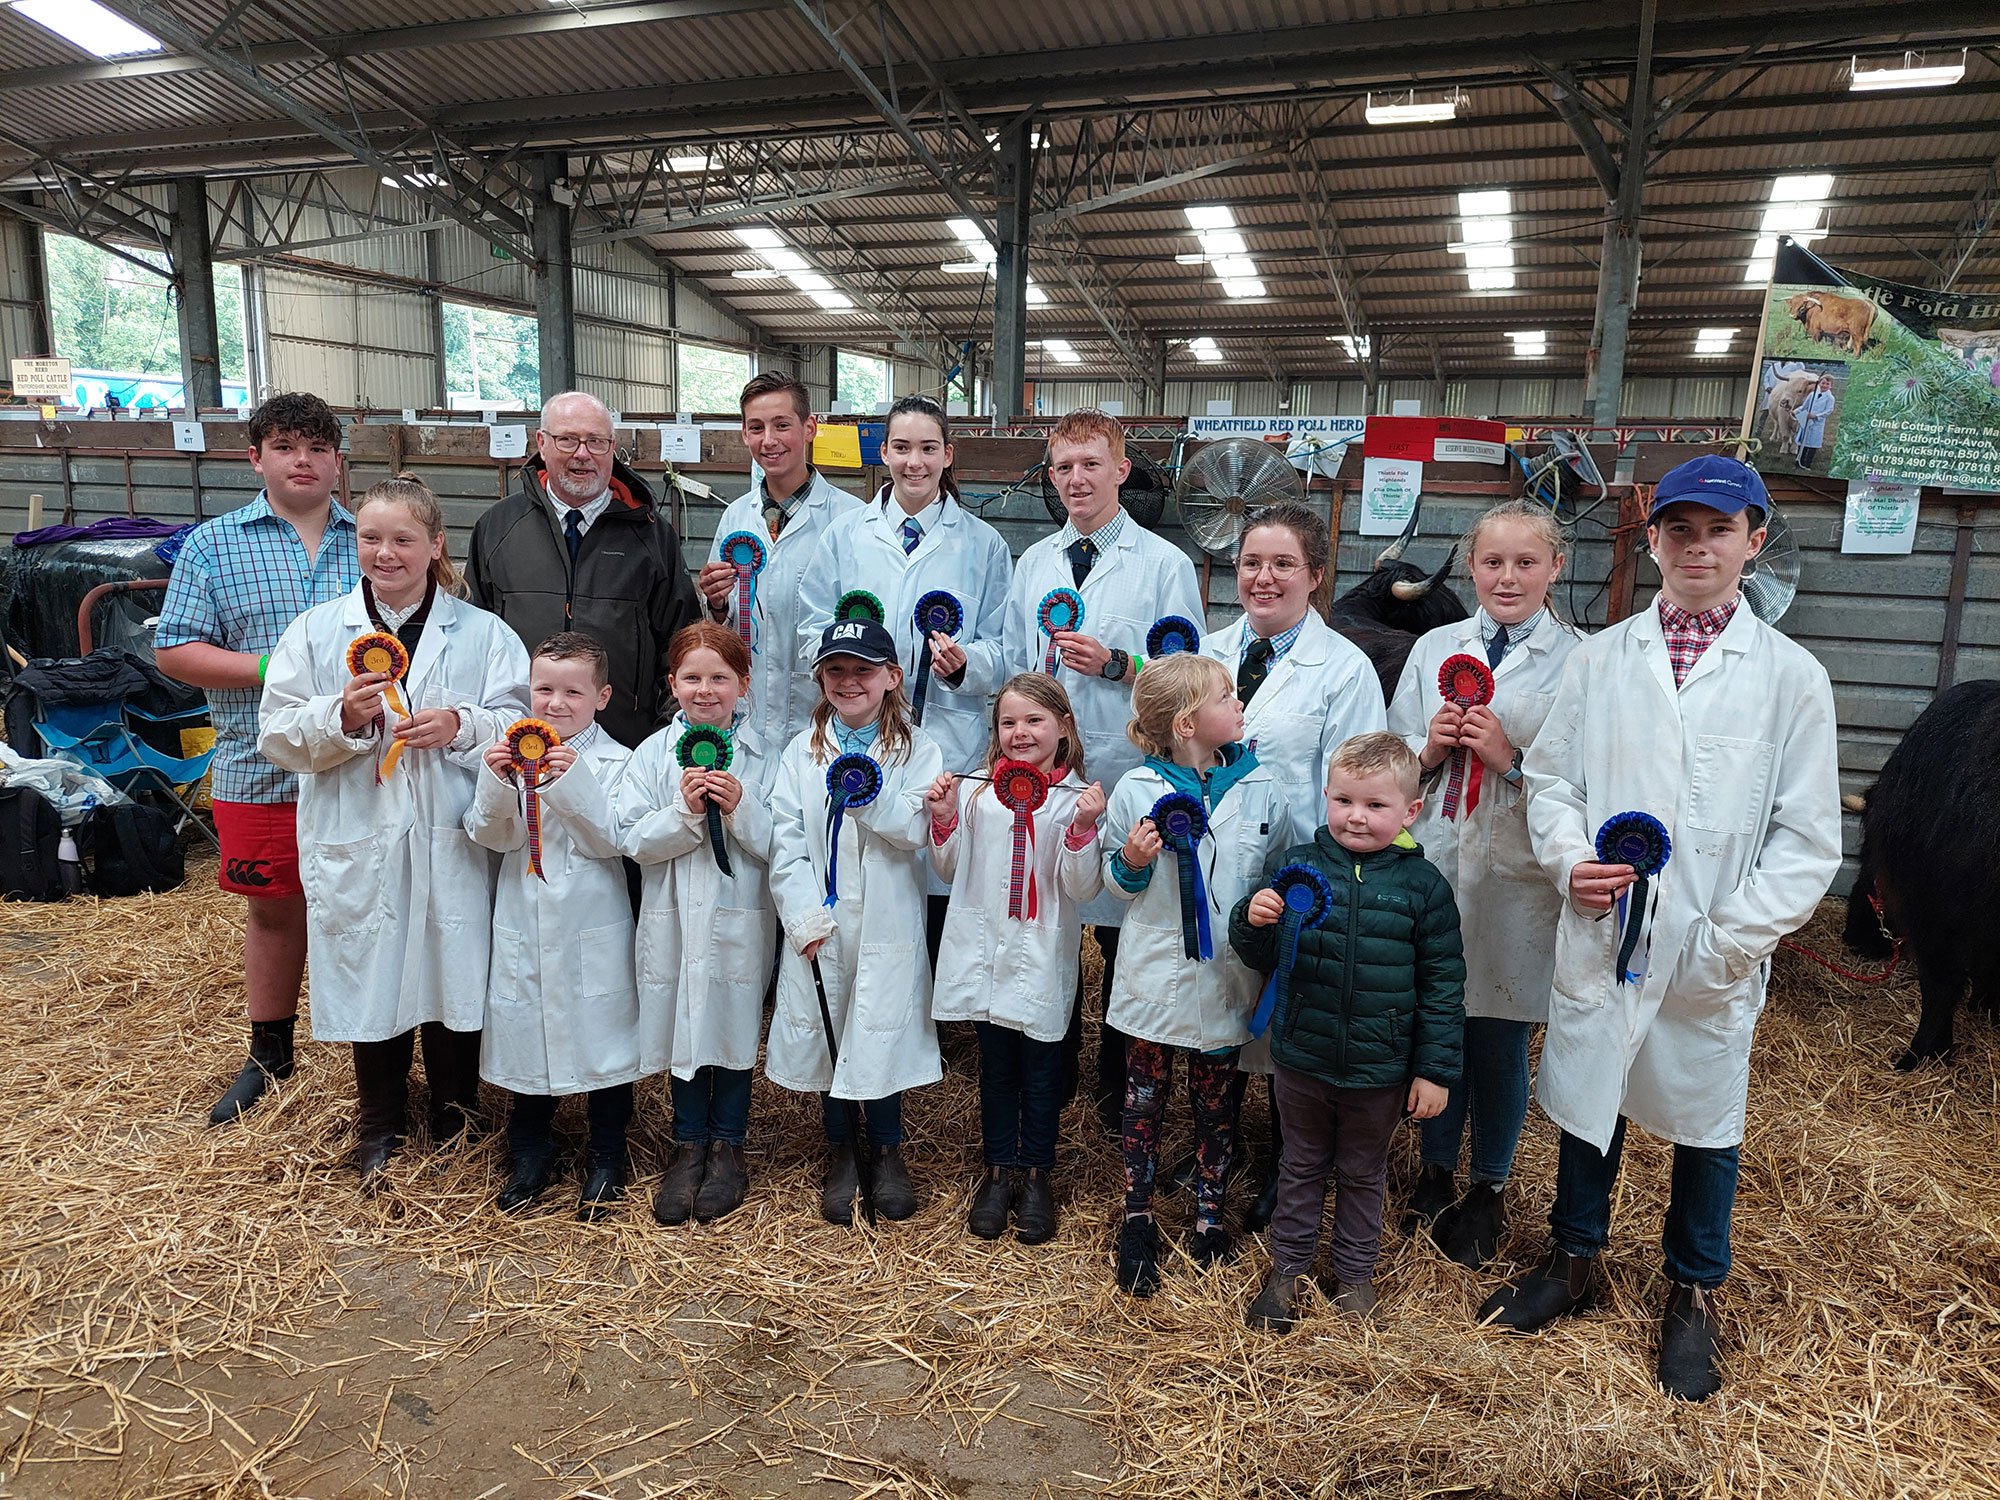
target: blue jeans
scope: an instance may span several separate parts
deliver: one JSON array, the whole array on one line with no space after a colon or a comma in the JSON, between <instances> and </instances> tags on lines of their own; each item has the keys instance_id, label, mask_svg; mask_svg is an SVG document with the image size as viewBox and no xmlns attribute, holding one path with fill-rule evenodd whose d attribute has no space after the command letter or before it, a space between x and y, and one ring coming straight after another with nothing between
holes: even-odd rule
<instances>
[{"instance_id":1,"label":"blue jeans","mask_svg":"<svg viewBox=\"0 0 2000 1500\"><path fill-rule=\"evenodd\" d=\"M1039 1041L1006 1027L978 1021L975 1026L980 1048L980 1108L985 1163L993 1167L1053 1168L1062 1100L1060 1094L1064 1043Z\"/></svg>"},{"instance_id":2,"label":"blue jeans","mask_svg":"<svg viewBox=\"0 0 2000 1500\"><path fill-rule=\"evenodd\" d=\"M676 1144L704 1146L716 1142L741 1146L746 1142L751 1095L751 1071L708 1066L697 1069L693 1080L669 1076L674 1113L673 1130Z\"/></svg>"},{"instance_id":3,"label":"blue jeans","mask_svg":"<svg viewBox=\"0 0 2000 1500\"><path fill-rule=\"evenodd\" d=\"M879 1099L861 1102L863 1121L869 1144L876 1147L895 1146L903 1143L902 1100L900 1092ZM827 1143L834 1145L848 1144L847 1101L836 1099L829 1094L822 1094L823 1122Z\"/></svg>"},{"instance_id":4,"label":"blue jeans","mask_svg":"<svg viewBox=\"0 0 2000 1500\"><path fill-rule=\"evenodd\" d=\"M1739 1147L1705 1148L1676 1145L1662 1244L1666 1272L1673 1281L1713 1290L1723 1283L1730 1267L1730 1222L1739 1174ZM1566 1132L1561 1133L1555 1198L1549 1215L1554 1246L1573 1256L1594 1257L1609 1240L1610 1198L1620 1163L1627 1122L1621 1116L1607 1153Z\"/></svg>"},{"instance_id":5,"label":"blue jeans","mask_svg":"<svg viewBox=\"0 0 2000 1500\"><path fill-rule=\"evenodd\" d=\"M1446 1107L1439 1115L1421 1123L1421 1161L1455 1173L1468 1118L1471 1126L1470 1176L1473 1183L1506 1183L1526 1118L1529 1098L1529 1046L1531 1023L1484 1017L1467 1017L1464 1026L1464 1065L1460 1084L1451 1089Z\"/></svg>"}]
</instances>

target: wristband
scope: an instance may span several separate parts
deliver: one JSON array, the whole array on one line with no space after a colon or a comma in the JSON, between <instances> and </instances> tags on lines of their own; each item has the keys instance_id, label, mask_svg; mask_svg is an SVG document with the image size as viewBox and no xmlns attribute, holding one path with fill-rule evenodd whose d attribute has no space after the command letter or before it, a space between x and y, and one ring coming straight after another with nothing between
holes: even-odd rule
<instances>
[{"instance_id":1,"label":"wristband","mask_svg":"<svg viewBox=\"0 0 2000 1500\"><path fill-rule=\"evenodd\" d=\"M270 657L267 652L258 657L258 672L260 683L266 681Z\"/></svg>"}]
</instances>

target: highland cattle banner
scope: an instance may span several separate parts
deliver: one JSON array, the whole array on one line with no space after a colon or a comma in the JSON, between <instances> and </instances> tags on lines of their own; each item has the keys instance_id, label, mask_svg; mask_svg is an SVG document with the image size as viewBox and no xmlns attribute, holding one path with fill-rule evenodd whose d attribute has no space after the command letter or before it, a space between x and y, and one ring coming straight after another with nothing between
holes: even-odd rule
<instances>
[{"instance_id":1,"label":"highland cattle banner","mask_svg":"<svg viewBox=\"0 0 2000 1500\"><path fill-rule=\"evenodd\" d=\"M1762 471L1849 479L1879 479L2000 492L2000 295L1929 291L1834 268L1786 238L1779 245L1760 332L1759 361L1746 416L1746 436L1755 441L1751 460Z\"/></svg>"}]
</instances>

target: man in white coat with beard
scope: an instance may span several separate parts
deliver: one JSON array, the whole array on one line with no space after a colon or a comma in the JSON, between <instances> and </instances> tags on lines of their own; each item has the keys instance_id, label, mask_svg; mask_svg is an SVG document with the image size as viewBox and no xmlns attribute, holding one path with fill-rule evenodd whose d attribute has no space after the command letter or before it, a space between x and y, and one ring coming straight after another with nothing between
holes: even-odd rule
<instances>
[{"instance_id":1,"label":"man in white coat with beard","mask_svg":"<svg viewBox=\"0 0 2000 1500\"><path fill-rule=\"evenodd\" d=\"M1770 500L1756 472L1732 459L1706 455L1675 468L1656 487L1646 537L1663 578L1658 603L1581 644L1570 656L1553 706L1524 763L1530 835L1541 867L1565 894L1537 1098L1561 1131L1549 1263L1490 1297L1480 1318L1530 1333L1594 1301L1596 1257L1609 1239L1611 1199L1628 1119L1675 1144L1672 1186L1662 1243L1669 1286L1657 1366L1662 1387L1682 1399L1702 1400L1720 1388L1713 1292L1726 1277L1754 1029L1778 940L1807 921L1839 868L1840 846L1836 728L1828 673L1809 653L1755 616L1741 595L1742 572L1764 542ZM1602 862L1594 843L1606 819L1633 811L1659 820L1672 847L1641 901L1632 865ZM1623 923L1644 921L1638 944L1620 975Z\"/></svg>"}]
</instances>

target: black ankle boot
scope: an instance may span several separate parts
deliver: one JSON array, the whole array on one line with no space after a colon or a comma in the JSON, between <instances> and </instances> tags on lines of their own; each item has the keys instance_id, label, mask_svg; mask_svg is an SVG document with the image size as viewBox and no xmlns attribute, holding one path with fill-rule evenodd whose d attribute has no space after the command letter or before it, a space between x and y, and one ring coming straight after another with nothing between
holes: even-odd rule
<instances>
[{"instance_id":1,"label":"black ankle boot","mask_svg":"<svg viewBox=\"0 0 2000 1500\"><path fill-rule=\"evenodd\" d=\"M513 1152L510 1179L497 1196L494 1205L503 1212L511 1212L533 1203L547 1188L553 1175L556 1151L553 1140L545 1140L531 1145L517 1146Z\"/></svg>"},{"instance_id":2,"label":"black ankle boot","mask_svg":"<svg viewBox=\"0 0 2000 1500\"><path fill-rule=\"evenodd\" d=\"M1006 1233L1015 1197L1014 1169L1001 1166L988 1166L968 1211L967 1226L972 1234L984 1240L997 1240Z\"/></svg>"},{"instance_id":3,"label":"black ankle boot","mask_svg":"<svg viewBox=\"0 0 2000 1500\"><path fill-rule=\"evenodd\" d=\"M615 1206L625 1198L626 1168L623 1159L593 1161L589 1166L587 1176L580 1196L577 1217L586 1222L597 1222L610 1218Z\"/></svg>"},{"instance_id":4,"label":"black ankle boot","mask_svg":"<svg viewBox=\"0 0 2000 1500\"><path fill-rule=\"evenodd\" d=\"M1419 1229L1430 1226L1443 1211L1450 1207L1457 1197L1454 1174L1451 1170L1424 1163L1412 1192L1401 1226L1405 1236L1414 1236Z\"/></svg>"},{"instance_id":5,"label":"black ankle boot","mask_svg":"<svg viewBox=\"0 0 2000 1500\"><path fill-rule=\"evenodd\" d=\"M845 1226L853 1222L854 1206L859 1187L859 1175L855 1157L855 1147L849 1143L829 1143L828 1160L821 1188L820 1209L822 1216L830 1223Z\"/></svg>"},{"instance_id":6,"label":"black ankle boot","mask_svg":"<svg viewBox=\"0 0 2000 1500\"><path fill-rule=\"evenodd\" d=\"M1535 1332L1556 1319L1584 1311L1595 1302L1594 1257L1577 1257L1555 1248L1546 1267L1498 1290L1481 1306L1479 1321L1523 1333Z\"/></svg>"},{"instance_id":7,"label":"black ankle boot","mask_svg":"<svg viewBox=\"0 0 2000 1500\"><path fill-rule=\"evenodd\" d=\"M294 1044L296 1017L288 1017L278 1020L251 1023L248 1057L238 1076L209 1113L209 1124L215 1126L233 1122L257 1103L274 1082L289 1079L296 1068Z\"/></svg>"},{"instance_id":8,"label":"black ankle boot","mask_svg":"<svg viewBox=\"0 0 2000 1500\"><path fill-rule=\"evenodd\" d=\"M1038 1245L1052 1239L1057 1232L1058 1215L1054 1197L1050 1170L1046 1168L1031 1168L1024 1173L1014 1210L1014 1219L1017 1241L1024 1245Z\"/></svg>"},{"instance_id":9,"label":"black ankle boot","mask_svg":"<svg viewBox=\"0 0 2000 1500\"><path fill-rule=\"evenodd\" d=\"M1670 1395L1692 1402L1704 1401L1720 1389L1722 1383L1717 1366L1718 1329L1710 1290L1673 1282L1664 1314L1657 1371L1660 1384Z\"/></svg>"},{"instance_id":10,"label":"black ankle boot","mask_svg":"<svg viewBox=\"0 0 2000 1500\"><path fill-rule=\"evenodd\" d=\"M892 1221L906 1220L916 1213L918 1205L917 1195L900 1144L874 1147L874 1194L877 1211L880 1217Z\"/></svg>"},{"instance_id":11,"label":"black ankle boot","mask_svg":"<svg viewBox=\"0 0 2000 1500\"><path fill-rule=\"evenodd\" d=\"M1505 1228L1504 1183L1473 1183L1460 1199L1437 1218L1432 1227L1432 1237L1447 1258L1470 1270L1481 1270L1497 1256L1500 1237Z\"/></svg>"},{"instance_id":12,"label":"black ankle boot","mask_svg":"<svg viewBox=\"0 0 2000 1500\"><path fill-rule=\"evenodd\" d=\"M1275 1215L1279 1191L1279 1165L1275 1157L1266 1166L1261 1179L1258 1195L1244 1212L1241 1225L1246 1233L1260 1232L1268 1227Z\"/></svg>"}]
</instances>

